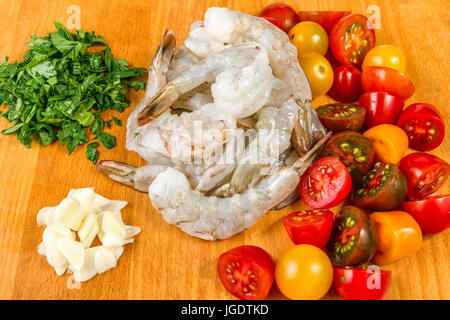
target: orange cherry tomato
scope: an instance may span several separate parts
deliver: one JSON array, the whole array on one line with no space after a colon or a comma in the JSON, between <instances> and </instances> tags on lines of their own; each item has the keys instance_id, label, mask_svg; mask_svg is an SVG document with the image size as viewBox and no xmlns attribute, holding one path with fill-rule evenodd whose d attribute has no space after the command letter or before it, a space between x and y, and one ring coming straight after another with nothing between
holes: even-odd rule
<instances>
[{"instance_id":1,"label":"orange cherry tomato","mask_svg":"<svg viewBox=\"0 0 450 320\"><path fill-rule=\"evenodd\" d=\"M420 249L422 242L422 233L418 224L412 216L405 212L401 211L392 211L390 212L375 212L370 215L370 219L375 225L379 241L378 248L372 260L377 264L388 264L402 258L415 253Z\"/></svg>"},{"instance_id":2,"label":"orange cherry tomato","mask_svg":"<svg viewBox=\"0 0 450 320\"><path fill-rule=\"evenodd\" d=\"M384 124L373 127L362 134L372 142L377 158L383 162L398 164L407 152L409 143L407 134L397 126L390 124Z\"/></svg>"}]
</instances>

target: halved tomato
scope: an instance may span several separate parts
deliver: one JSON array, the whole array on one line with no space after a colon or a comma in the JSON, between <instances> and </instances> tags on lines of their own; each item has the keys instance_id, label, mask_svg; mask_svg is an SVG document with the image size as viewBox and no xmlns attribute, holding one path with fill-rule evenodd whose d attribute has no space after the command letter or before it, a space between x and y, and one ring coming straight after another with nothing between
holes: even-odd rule
<instances>
[{"instance_id":1,"label":"halved tomato","mask_svg":"<svg viewBox=\"0 0 450 320\"><path fill-rule=\"evenodd\" d=\"M404 106L404 101L397 97L384 92L372 92L361 95L359 101L360 105L366 108L367 112L365 123L368 128L383 124L390 124L395 123L399 115L402 111Z\"/></svg>"},{"instance_id":2,"label":"halved tomato","mask_svg":"<svg viewBox=\"0 0 450 320\"><path fill-rule=\"evenodd\" d=\"M368 268L370 269L359 267L354 268L346 267L333 267L334 274L333 279L334 288L342 299L347 300L382 300L387 296L391 283L391 271L387 270L382 270L378 268Z\"/></svg>"},{"instance_id":3,"label":"halved tomato","mask_svg":"<svg viewBox=\"0 0 450 320\"><path fill-rule=\"evenodd\" d=\"M334 70L334 79L333 84L331 88L328 92L328 95L337 101L347 103L357 101L363 92L361 78L361 72L357 69L351 66L345 65L341 65Z\"/></svg>"},{"instance_id":4,"label":"halved tomato","mask_svg":"<svg viewBox=\"0 0 450 320\"><path fill-rule=\"evenodd\" d=\"M358 186L353 191L351 199L353 204L362 208L374 210L390 210L395 208L403 202L406 196L406 192L407 188L405 176L396 165L387 163L377 162L372 170L366 175Z\"/></svg>"},{"instance_id":5,"label":"halved tomato","mask_svg":"<svg viewBox=\"0 0 450 320\"><path fill-rule=\"evenodd\" d=\"M436 192L446 181L450 173L450 165L445 161L433 155L419 152L410 154L403 158L400 163L400 168L406 177L408 189L407 194L410 200L418 199L422 199Z\"/></svg>"},{"instance_id":6,"label":"halved tomato","mask_svg":"<svg viewBox=\"0 0 450 320\"><path fill-rule=\"evenodd\" d=\"M411 80L403 74L396 70L386 67L374 66L370 66L363 69L362 74L362 85L365 92L384 92L398 97L403 100L409 99L415 93L415 88Z\"/></svg>"},{"instance_id":7,"label":"halved tomato","mask_svg":"<svg viewBox=\"0 0 450 320\"><path fill-rule=\"evenodd\" d=\"M422 200L410 201L403 202L403 207L405 211L412 215L419 225L422 231L427 234L435 234L441 232L450 227L450 195L443 196L438 196L426 198Z\"/></svg>"},{"instance_id":8,"label":"halved tomato","mask_svg":"<svg viewBox=\"0 0 450 320\"><path fill-rule=\"evenodd\" d=\"M294 212L285 217L283 221L286 230L290 238L295 245L302 244L308 244L313 245L321 249L325 248L330 236L333 227L334 215L331 211L325 209L321 210L306 210L298 212Z\"/></svg>"},{"instance_id":9,"label":"halved tomato","mask_svg":"<svg viewBox=\"0 0 450 320\"><path fill-rule=\"evenodd\" d=\"M363 264L369 261L375 253L377 248L378 242L376 231L366 212L354 206L345 206L341 211L336 218L331 237L328 246L329 256L334 266L354 266Z\"/></svg>"},{"instance_id":10,"label":"halved tomato","mask_svg":"<svg viewBox=\"0 0 450 320\"><path fill-rule=\"evenodd\" d=\"M260 300L265 298L268 294L274 281L275 273L275 266L272 258L264 249L254 246L240 246L224 253L219 257L217 266L219 278L226 289L237 298L245 300Z\"/></svg>"},{"instance_id":11,"label":"halved tomato","mask_svg":"<svg viewBox=\"0 0 450 320\"><path fill-rule=\"evenodd\" d=\"M299 14L300 21L312 21L317 23L321 25L325 29L328 34L335 24L343 17L351 14L351 11L301 11L297 13Z\"/></svg>"},{"instance_id":12,"label":"halved tomato","mask_svg":"<svg viewBox=\"0 0 450 320\"><path fill-rule=\"evenodd\" d=\"M375 33L370 22L365 16L358 14L353 14L341 18L333 27L330 34L330 46L333 54L336 59L343 64L351 65L358 68L362 65L365 55L375 46Z\"/></svg>"},{"instance_id":13,"label":"halved tomato","mask_svg":"<svg viewBox=\"0 0 450 320\"><path fill-rule=\"evenodd\" d=\"M375 158L375 153L372 144L369 139L354 131L342 131L332 136L327 142L320 153L319 157L335 157L345 164L352 178L352 182L358 183L363 176L371 169Z\"/></svg>"},{"instance_id":14,"label":"halved tomato","mask_svg":"<svg viewBox=\"0 0 450 320\"><path fill-rule=\"evenodd\" d=\"M302 177L299 185L300 195L303 201L309 206L316 209L324 209L333 207L339 204L347 197L351 190L352 186L351 176L343 163L337 159L332 157L327 157L319 160L306 170Z\"/></svg>"},{"instance_id":15,"label":"halved tomato","mask_svg":"<svg viewBox=\"0 0 450 320\"><path fill-rule=\"evenodd\" d=\"M400 115L397 124L400 127L407 133L409 140L409 145L410 147L419 151L429 151L438 147L443 141L445 134L444 120L438 111L432 105L423 103L415 103L406 108Z\"/></svg>"},{"instance_id":16,"label":"halved tomato","mask_svg":"<svg viewBox=\"0 0 450 320\"><path fill-rule=\"evenodd\" d=\"M366 109L358 105L354 104L348 104L336 103L322 106L316 109L316 111L321 122L325 128L331 131L336 132L347 130L352 130L357 131L361 130L365 120L366 113Z\"/></svg>"}]
</instances>

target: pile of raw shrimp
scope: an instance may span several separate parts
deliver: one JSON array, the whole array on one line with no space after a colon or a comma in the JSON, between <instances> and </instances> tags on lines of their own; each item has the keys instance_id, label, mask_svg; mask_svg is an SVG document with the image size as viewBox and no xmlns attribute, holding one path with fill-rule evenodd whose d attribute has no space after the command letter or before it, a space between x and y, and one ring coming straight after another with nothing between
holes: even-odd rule
<instances>
[{"instance_id":1,"label":"pile of raw shrimp","mask_svg":"<svg viewBox=\"0 0 450 320\"><path fill-rule=\"evenodd\" d=\"M151 64L146 95L127 121L127 148L136 152L149 163L145 167L138 168L112 161L100 161L97 168L113 179L148 193L155 209L159 211L167 222L174 224L190 235L208 240L225 239L250 227L271 209L289 204L297 198L296 190L301 174L313 160L316 151L326 138L326 133L310 105L311 93L307 78L298 63L297 52L285 33L264 19L224 8L212 7L206 11L203 21L193 22L188 38L177 51L175 37L171 31L166 32Z\"/></svg>"}]
</instances>

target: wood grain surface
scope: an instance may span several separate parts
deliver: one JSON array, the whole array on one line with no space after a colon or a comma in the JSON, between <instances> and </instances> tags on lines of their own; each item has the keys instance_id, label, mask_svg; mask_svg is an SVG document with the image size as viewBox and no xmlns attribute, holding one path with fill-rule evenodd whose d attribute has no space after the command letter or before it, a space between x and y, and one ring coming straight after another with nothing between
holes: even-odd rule
<instances>
[{"instance_id":1,"label":"wood grain surface","mask_svg":"<svg viewBox=\"0 0 450 320\"><path fill-rule=\"evenodd\" d=\"M6 136L0 135L0 298L5 299L232 299L220 284L216 271L217 258L223 252L239 245L256 245L266 249L276 260L283 251L292 246L282 226L282 218L294 208L302 207L300 203L284 210L270 212L250 229L225 241L209 242L191 237L169 224L152 208L148 196L109 180L97 172L85 156L85 147L80 148L69 157L64 147L57 143L43 149L35 142L29 150L18 142L15 135ZM212 5L223 6L256 15L260 9L273 1L224 0L220 1L180 0L121 1L117 0L0 0L0 59L8 55L12 61L23 57L30 34L43 35L54 30L53 21L66 22L70 15L67 10L70 5L78 5L81 11L81 27L86 30L94 30L107 39L116 57L126 59L134 66L148 66L165 28L175 31L179 44L187 37L189 25L194 21L202 19L205 10ZM95 186L97 192L112 199L126 200L130 203L122 212L126 223L143 228L135 243L127 245L117 267L82 284L80 288L69 290L67 286L68 275L58 277L43 256L38 255L37 250L44 229L36 226L36 214L41 207L57 205L70 189ZM439 107L450 129L449 88L450 66L448 57L449 47L450 2L446 0L342 1L297 0L288 2L299 10L346 10L366 14L369 5L377 5L380 9L381 29L376 31L377 44L392 44L399 47L405 54L408 62L407 74L416 85L416 92L409 102L427 102ZM426 236L420 252L385 267L393 272L392 287L387 299L450 299L450 230L432 237ZM100 149L100 158L126 162L138 166L145 163L138 155L125 149L125 127L114 126L109 132L116 135L118 146L112 150ZM128 116L144 93L133 93L129 94L132 104L123 114L116 115L125 123ZM433 153L449 161L450 141L448 134L443 144ZM283 299L275 285L269 299ZM313 101L315 107L331 100L325 97ZM0 130L10 126L3 117L0 121ZM326 299L338 299L337 294L331 289ZM450 193L449 183L439 192Z\"/></svg>"}]
</instances>

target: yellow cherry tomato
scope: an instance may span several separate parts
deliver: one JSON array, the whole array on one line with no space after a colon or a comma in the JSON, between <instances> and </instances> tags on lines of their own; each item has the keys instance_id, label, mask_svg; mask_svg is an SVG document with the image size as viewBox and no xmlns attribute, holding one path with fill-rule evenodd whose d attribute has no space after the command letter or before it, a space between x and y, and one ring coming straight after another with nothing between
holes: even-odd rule
<instances>
[{"instance_id":1,"label":"yellow cherry tomato","mask_svg":"<svg viewBox=\"0 0 450 320\"><path fill-rule=\"evenodd\" d=\"M298 300L306 300L319 299L327 293L332 283L333 277L333 271L331 262L326 254L318 248L312 245L302 244L291 248L282 254L278 260L276 266L275 276L277 285L281 292L288 298Z\"/></svg>"},{"instance_id":2,"label":"yellow cherry tomato","mask_svg":"<svg viewBox=\"0 0 450 320\"><path fill-rule=\"evenodd\" d=\"M327 52L328 48L328 36L325 30L318 24L314 22L309 21L305 21L297 24L291 29L288 35L291 41L297 49L298 55L299 57L303 54L311 52L315 52L320 54L324 56Z\"/></svg>"},{"instance_id":3,"label":"yellow cherry tomato","mask_svg":"<svg viewBox=\"0 0 450 320\"><path fill-rule=\"evenodd\" d=\"M370 219L374 224L377 231L378 239L378 248L373 260L376 264L388 264L416 252L420 249L422 242L422 233L420 227L412 216L405 212L401 211L393 211L391 212L375 212L370 215Z\"/></svg>"},{"instance_id":4,"label":"yellow cherry tomato","mask_svg":"<svg viewBox=\"0 0 450 320\"><path fill-rule=\"evenodd\" d=\"M406 70L406 60L402 52L396 47L392 45L379 45L370 50L365 57L362 67L363 68L370 66L379 66L388 67L396 70L404 74Z\"/></svg>"},{"instance_id":5,"label":"yellow cherry tomato","mask_svg":"<svg viewBox=\"0 0 450 320\"><path fill-rule=\"evenodd\" d=\"M334 77L333 69L327 59L323 56L315 52L310 52L300 56L299 62L307 77L311 88L312 96L317 97L324 94L328 92L331 87L333 83Z\"/></svg>"},{"instance_id":6,"label":"yellow cherry tomato","mask_svg":"<svg viewBox=\"0 0 450 320\"><path fill-rule=\"evenodd\" d=\"M405 155L408 149L408 145L409 143L407 134L397 126L390 124L383 124L381 125L375 126L366 131L363 135L369 139L372 143L377 157L381 161L389 163L398 164Z\"/></svg>"}]
</instances>

